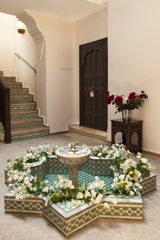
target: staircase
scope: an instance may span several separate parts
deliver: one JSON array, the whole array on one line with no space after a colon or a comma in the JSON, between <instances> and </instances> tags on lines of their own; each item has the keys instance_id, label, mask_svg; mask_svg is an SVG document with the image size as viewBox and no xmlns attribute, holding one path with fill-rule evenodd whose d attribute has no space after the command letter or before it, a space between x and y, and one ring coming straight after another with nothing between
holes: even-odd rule
<instances>
[{"instance_id":1,"label":"staircase","mask_svg":"<svg viewBox=\"0 0 160 240\"><path fill-rule=\"evenodd\" d=\"M33 95L29 94L29 89L27 88L23 88L21 82L16 82L16 81L15 77L6 77L2 76L2 72L0 72L1 79L2 81L5 86L10 88L10 108L11 116L11 137L12 141L33 138L37 137L46 136L49 134L49 128L43 125L43 119L39 117L38 116L37 105L33 98Z\"/></svg>"}]
</instances>

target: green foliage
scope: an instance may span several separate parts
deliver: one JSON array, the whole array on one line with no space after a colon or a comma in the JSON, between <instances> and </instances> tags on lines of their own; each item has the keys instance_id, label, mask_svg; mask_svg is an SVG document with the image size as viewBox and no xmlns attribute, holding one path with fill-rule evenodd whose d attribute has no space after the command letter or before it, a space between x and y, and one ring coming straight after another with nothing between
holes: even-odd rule
<instances>
[{"instance_id":1,"label":"green foliage","mask_svg":"<svg viewBox=\"0 0 160 240\"><path fill-rule=\"evenodd\" d=\"M14 163L13 166L13 170L24 171L24 169L23 158L16 158Z\"/></svg>"},{"instance_id":2,"label":"green foliage","mask_svg":"<svg viewBox=\"0 0 160 240\"><path fill-rule=\"evenodd\" d=\"M141 172L142 178L144 179L150 176L150 169L148 169L148 165L147 164L143 164L140 162L138 163L137 164L137 170Z\"/></svg>"}]
</instances>

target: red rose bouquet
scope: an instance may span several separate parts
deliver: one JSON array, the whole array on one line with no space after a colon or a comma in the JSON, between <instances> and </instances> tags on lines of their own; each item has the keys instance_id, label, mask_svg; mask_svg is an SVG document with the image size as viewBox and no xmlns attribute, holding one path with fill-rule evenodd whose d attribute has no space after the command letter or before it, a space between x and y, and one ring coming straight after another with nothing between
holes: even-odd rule
<instances>
[{"instance_id":1,"label":"red rose bouquet","mask_svg":"<svg viewBox=\"0 0 160 240\"><path fill-rule=\"evenodd\" d=\"M112 94L108 91L106 95L106 100L108 104L112 104L111 103L116 106L117 109L116 113L118 112L122 112L124 110L131 110L140 108L143 104L145 99L148 98L148 97L144 91L141 91L140 95L135 92L133 92L129 93L128 97L123 96L125 95Z\"/></svg>"}]
</instances>

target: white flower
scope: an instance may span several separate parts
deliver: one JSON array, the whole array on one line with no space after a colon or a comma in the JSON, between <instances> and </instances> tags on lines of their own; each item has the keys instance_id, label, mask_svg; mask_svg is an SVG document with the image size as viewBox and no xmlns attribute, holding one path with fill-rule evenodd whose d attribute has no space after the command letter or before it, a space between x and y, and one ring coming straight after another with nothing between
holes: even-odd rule
<instances>
[{"instance_id":1,"label":"white flower","mask_svg":"<svg viewBox=\"0 0 160 240\"><path fill-rule=\"evenodd\" d=\"M141 175L141 174L136 168L134 171L134 180L136 181L140 179Z\"/></svg>"},{"instance_id":2,"label":"white flower","mask_svg":"<svg viewBox=\"0 0 160 240\"><path fill-rule=\"evenodd\" d=\"M86 192L85 190L85 198L90 197L91 197L91 193L87 190Z\"/></svg>"},{"instance_id":3,"label":"white flower","mask_svg":"<svg viewBox=\"0 0 160 240\"><path fill-rule=\"evenodd\" d=\"M120 180L124 180L125 176L124 174L121 174L119 177Z\"/></svg>"},{"instance_id":4,"label":"white flower","mask_svg":"<svg viewBox=\"0 0 160 240\"><path fill-rule=\"evenodd\" d=\"M94 199L93 203L97 204L101 202L103 198L103 194L99 193L95 200Z\"/></svg>"},{"instance_id":5,"label":"white flower","mask_svg":"<svg viewBox=\"0 0 160 240\"><path fill-rule=\"evenodd\" d=\"M136 156L137 159L141 159L142 155L139 151Z\"/></svg>"},{"instance_id":6,"label":"white flower","mask_svg":"<svg viewBox=\"0 0 160 240\"><path fill-rule=\"evenodd\" d=\"M102 153L98 153L97 156L100 157L102 156Z\"/></svg>"},{"instance_id":7,"label":"white flower","mask_svg":"<svg viewBox=\"0 0 160 240\"><path fill-rule=\"evenodd\" d=\"M136 188L137 186L141 191L142 187L137 181L135 184Z\"/></svg>"},{"instance_id":8,"label":"white flower","mask_svg":"<svg viewBox=\"0 0 160 240\"><path fill-rule=\"evenodd\" d=\"M142 163L147 164L148 163L148 159L146 158L141 158Z\"/></svg>"},{"instance_id":9,"label":"white flower","mask_svg":"<svg viewBox=\"0 0 160 240\"><path fill-rule=\"evenodd\" d=\"M116 197L115 199L115 195L113 198L109 198L109 201L115 205L118 203L118 199Z\"/></svg>"},{"instance_id":10,"label":"white flower","mask_svg":"<svg viewBox=\"0 0 160 240\"><path fill-rule=\"evenodd\" d=\"M90 183L87 187L88 190L90 190L94 189L94 184Z\"/></svg>"},{"instance_id":11,"label":"white flower","mask_svg":"<svg viewBox=\"0 0 160 240\"><path fill-rule=\"evenodd\" d=\"M68 188L73 189L74 187L72 183L72 181L67 179L62 176L58 176L57 180L54 182L54 184L57 189Z\"/></svg>"},{"instance_id":12,"label":"white flower","mask_svg":"<svg viewBox=\"0 0 160 240\"><path fill-rule=\"evenodd\" d=\"M129 194L130 196L134 196L136 194L132 191L130 191Z\"/></svg>"},{"instance_id":13,"label":"white flower","mask_svg":"<svg viewBox=\"0 0 160 240\"><path fill-rule=\"evenodd\" d=\"M105 185L104 181L99 181L98 183L98 187L99 189L103 189L105 186Z\"/></svg>"},{"instance_id":14,"label":"white flower","mask_svg":"<svg viewBox=\"0 0 160 240\"><path fill-rule=\"evenodd\" d=\"M78 192L77 196L75 197L78 199L83 199L84 196L82 192Z\"/></svg>"},{"instance_id":15,"label":"white flower","mask_svg":"<svg viewBox=\"0 0 160 240\"><path fill-rule=\"evenodd\" d=\"M92 188L91 193L92 198L95 198L97 194L95 190L93 190Z\"/></svg>"},{"instance_id":16,"label":"white flower","mask_svg":"<svg viewBox=\"0 0 160 240\"><path fill-rule=\"evenodd\" d=\"M49 187L47 185L44 189L43 187L43 192L48 193L49 191Z\"/></svg>"}]
</instances>

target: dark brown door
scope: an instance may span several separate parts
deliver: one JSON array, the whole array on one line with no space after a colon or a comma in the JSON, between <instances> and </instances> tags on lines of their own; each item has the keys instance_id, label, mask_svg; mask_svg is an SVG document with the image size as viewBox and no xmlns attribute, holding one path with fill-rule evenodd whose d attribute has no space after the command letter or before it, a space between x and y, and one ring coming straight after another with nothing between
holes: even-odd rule
<instances>
[{"instance_id":1,"label":"dark brown door","mask_svg":"<svg viewBox=\"0 0 160 240\"><path fill-rule=\"evenodd\" d=\"M107 127L107 105L105 101L104 95L108 85L108 81L107 76L108 76L107 59L107 39L104 39L85 44L80 46L80 125L92 128L106 131Z\"/></svg>"}]
</instances>

